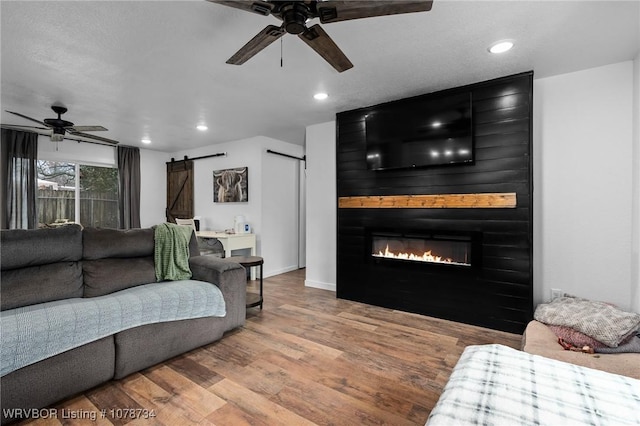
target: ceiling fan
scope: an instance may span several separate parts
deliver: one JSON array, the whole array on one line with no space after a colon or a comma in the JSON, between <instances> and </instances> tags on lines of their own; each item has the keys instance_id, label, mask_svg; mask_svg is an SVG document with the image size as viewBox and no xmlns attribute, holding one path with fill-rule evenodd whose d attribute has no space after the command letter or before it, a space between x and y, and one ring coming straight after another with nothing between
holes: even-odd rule
<instances>
[{"instance_id":1,"label":"ceiling fan","mask_svg":"<svg viewBox=\"0 0 640 426\"><path fill-rule=\"evenodd\" d=\"M321 56L340 73L354 67L350 61L318 23L307 28L307 22L317 17L324 24L348 20L387 15L427 11L431 10L432 0L374 0L370 1L352 0L311 0L299 1L265 0L246 1L240 0L207 0L213 2L266 16L272 15L283 21L282 26L268 25L229 59L225 62L229 64L241 65L286 33L295 34Z\"/></svg>"},{"instance_id":2,"label":"ceiling fan","mask_svg":"<svg viewBox=\"0 0 640 426\"><path fill-rule=\"evenodd\" d=\"M62 119L61 115L67 112L67 108L61 105L54 105L50 108L59 116L56 118L47 118L41 121L17 112L5 110L7 112L37 123L45 127L26 126L9 124L1 124L2 128L29 131L50 137L51 141L55 142L59 142L65 139L75 140L81 142L87 142L114 145L119 143L118 141L86 133L88 131L108 131L105 127L96 125L90 126L77 126L73 123ZM80 138L86 138L91 140L78 139Z\"/></svg>"}]
</instances>

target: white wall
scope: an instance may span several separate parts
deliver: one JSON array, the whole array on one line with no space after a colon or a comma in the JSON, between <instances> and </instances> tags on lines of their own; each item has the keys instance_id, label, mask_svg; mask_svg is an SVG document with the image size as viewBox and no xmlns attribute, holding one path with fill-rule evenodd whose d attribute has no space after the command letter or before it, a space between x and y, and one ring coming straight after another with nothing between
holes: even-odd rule
<instances>
[{"instance_id":1,"label":"white wall","mask_svg":"<svg viewBox=\"0 0 640 426\"><path fill-rule=\"evenodd\" d=\"M633 193L632 226L632 255L631 259L632 267L632 309L636 312L640 312L640 51L634 62L634 85L633 96L634 100L633 111L634 126L633 143L633 174L632 189Z\"/></svg>"},{"instance_id":2,"label":"white wall","mask_svg":"<svg viewBox=\"0 0 640 426\"><path fill-rule=\"evenodd\" d=\"M233 228L235 215L243 215L258 235L258 241L261 229L261 201L260 178L262 171L260 143L261 137L229 142L191 150L177 152L169 156L179 160L183 159L185 155L192 158L226 152L226 156L207 158L194 161L194 215L201 217L200 228L206 230L225 231L223 230ZM213 170L248 167L248 202L236 203L213 203ZM165 175L163 171L163 179Z\"/></svg>"},{"instance_id":3,"label":"white wall","mask_svg":"<svg viewBox=\"0 0 640 426\"><path fill-rule=\"evenodd\" d=\"M180 160L186 155L192 158L224 152L226 156L199 159L194 162L194 214L201 217L201 229L222 231L233 227L235 215L243 215L250 224L257 240L257 254L264 257L264 273L265 277L296 269L298 265L298 217L299 181L297 160L287 159L266 153L267 149L302 157L303 147L261 136L253 138L213 145L197 149L177 152L168 156ZM213 203L213 171L217 170L238 167L248 167L248 202L238 203ZM165 179L164 170L160 178Z\"/></svg>"},{"instance_id":4,"label":"white wall","mask_svg":"<svg viewBox=\"0 0 640 426\"><path fill-rule=\"evenodd\" d=\"M582 297L612 302L624 309L630 309L632 289L631 281L632 207L633 191L632 182L632 136L633 122L632 111L633 63L629 61L573 73L535 80L534 85L534 251L535 303L549 299L551 287Z\"/></svg>"},{"instance_id":5,"label":"white wall","mask_svg":"<svg viewBox=\"0 0 640 426\"><path fill-rule=\"evenodd\" d=\"M171 156L167 153L143 149L140 149L140 156L141 183L140 206L140 219L142 228L150 227L166 221L166 162L170 160Z\"/></svg>"},{"instance_id":6,"label":"white wall","mask_svg":"<svg viewBox=\"0 0 640 426\"><path fill-rule=\"evenodd\" d=\"M332 121L306 127L306 144L307 166L306 182L307 190L306 209L307 237L306 254L307 258L305 286L336 290L337 209L336 200L336 121Z\"/></svg>"},{"instance_id":7,"label":"white wall","mask_svg":"<svg viewBox=\"0 0 640 426\"><path fill-rule=\"evenodd\" d=\"M299 205L298 226L299 230L298 259L298 264L299 268L306 268L306 235L307 231L306 214L306 162L300 162L298 171L299 181Z\"/></svg>"}]
</instances>

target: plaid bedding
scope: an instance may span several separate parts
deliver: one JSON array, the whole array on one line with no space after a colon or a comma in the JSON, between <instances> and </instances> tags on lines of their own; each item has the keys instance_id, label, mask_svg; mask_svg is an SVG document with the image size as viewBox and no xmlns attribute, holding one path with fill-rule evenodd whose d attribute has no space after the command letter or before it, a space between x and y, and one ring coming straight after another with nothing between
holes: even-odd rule
<instances>
[{"instance_id":1,"label":"plaid bedding","mask_svg":"<svg viewBox=\"0 0 640 426\"><path fill-rule=\"evenodd\" d=\"M606 425L640 425L640 380L608 373L533 355L500 345L467 346L455 367L438 402L427 420L427 425Z\"/></svg>"}]
</instances>

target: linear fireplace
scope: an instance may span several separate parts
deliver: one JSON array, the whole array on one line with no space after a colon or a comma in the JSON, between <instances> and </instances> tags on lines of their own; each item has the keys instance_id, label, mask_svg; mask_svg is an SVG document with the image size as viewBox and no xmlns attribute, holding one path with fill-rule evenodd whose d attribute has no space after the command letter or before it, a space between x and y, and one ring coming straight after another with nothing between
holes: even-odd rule
<instances>
[{"instance_id":1,"label":"linear fireplace","mask_svg":"<svg viewBox=\"0 0 640 426\"><path fill-rule=\"evenodd\" d=\"M372 233L371 256L377 259L387 259L443 265L468 267L472 267L472 257L473 239L471 235L432 234L428 235L405 235L397 233Z\"/></svg>"}]
</instances>

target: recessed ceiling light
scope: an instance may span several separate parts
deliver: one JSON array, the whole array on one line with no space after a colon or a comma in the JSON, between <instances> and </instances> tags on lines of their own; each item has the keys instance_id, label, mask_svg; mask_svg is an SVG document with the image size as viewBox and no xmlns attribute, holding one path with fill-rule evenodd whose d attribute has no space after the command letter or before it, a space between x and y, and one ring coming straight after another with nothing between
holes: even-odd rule
<instances>
[{"instance_id":1,"label":"recessed ceiling light","mask_svg":"<svg viewBox=\"0 0 640 426\"><path fill-rule=\"evenodd\" d=\"M314 94L314 99L319 100L324 100L328 98L328 94L326 93L321 93L323 92Z\"/></svg>"},{"instance_id":2,"label":"recessed ceiling light","mask_svg":"<svg viewBox=\"0 0 640 426\"><path fill-rule=\"evenodd\" d=\"M200 124L195 127L200 131L204 131L208 130L208 127L207 126L203 124Z\"/></svg>"},{"instance_id":3,"label":"recessed ceiling light","mask_svg":"<svg viewBox=\"0 0 640 426\"><path fill-rule=\"evenodd\" d=\"M141 142L144 144L150 144L151 142L151 140L147 138L143 138L142 140L141 138Z\"/></svg>"},{"instance_id":4,"label":"recessed ceiling light","mask_svg":"<svg viewBox=\"0 0 640 426\"><path fill-rule=\"evenodd\" d=\"M508 40L504 40L495 43L489 47L488 51L495 54L507 52L509 50L514 46L513 42Z\"/></svg>"}]
</instances>

